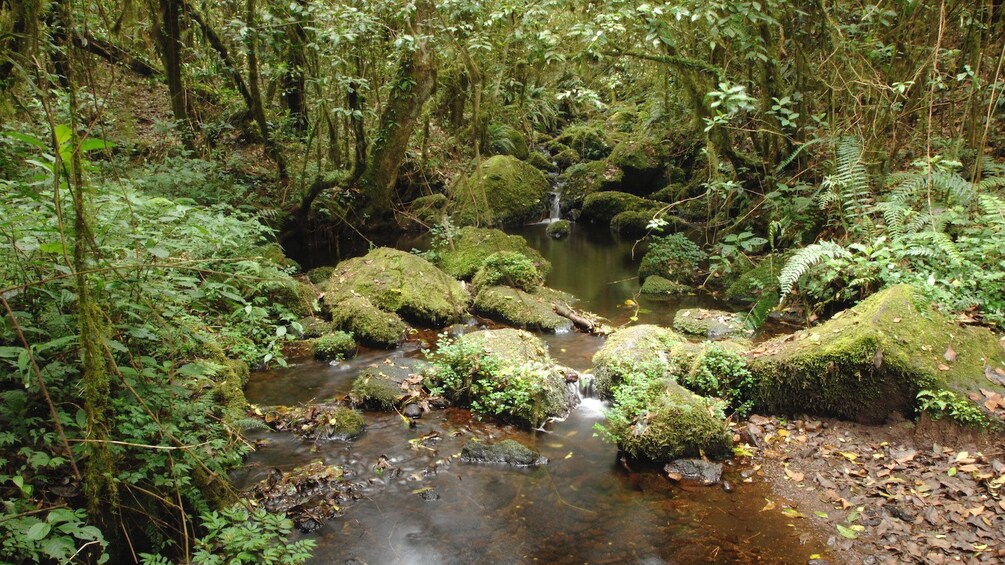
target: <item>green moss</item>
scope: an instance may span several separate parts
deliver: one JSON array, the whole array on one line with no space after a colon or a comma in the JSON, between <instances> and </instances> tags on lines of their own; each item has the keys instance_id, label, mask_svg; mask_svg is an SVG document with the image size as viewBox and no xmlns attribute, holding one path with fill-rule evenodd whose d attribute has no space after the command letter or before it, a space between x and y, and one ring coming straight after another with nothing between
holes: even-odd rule
<instances>
[{"instance_id":1,"label":"green moss","mask_svg":"<svg viewBox=\"0 0 1005 565\"><path fill-rule=\"evenodd\" d=\"M593 357L594 388L599 397L610 397L614 387L627 376L637 372L648 373L655 377L666 378L671 376L671 358L668 351L675 345L686 340L670 329L654 325L637 325L621 329L610 335L604 345Z\"/></svg>"},{"instance_id":2,"label":"green moss","mask_svg":"<svg viewBox=\"0 0 1005 565\"><path fill-rule=\"evenodd\" d=\"M672 281L658 275L651 275L646 278L641 288L641 294L652 297L669 297L685 295L689 294L693 292L693 288L678 282Z\"/></svg>"},{"instance_id":3,"label":"green moss","mask_svg":"<svg viewBox=\"0 0 1005 565\"><path fill-rule=\"evenodd\" d=\"M571 321L554 313L553 302L537 294L531 294L518 289L504 286L487 286L478 292L474 301L474 311L491 319L524 329L558 332L571 330L572 325Z\"/></svg>"},{"instance_id":4,"label":"green moss","mask_svg":"<svg viewBox=\"0 0 1005 565\"><path fill-rule=\"evenodd\" d=\"M619 168L612 166L606 161L591 161L570 166L562 175L562 203L563 209L572 209L584 207L586 200L590 195L620 190L622 188L623 172Z\"/></svg>"},{"instance_id":5,"label":"green moss","mask_svg":"<svg viewBox=\"0 0 1005 565\"><path fill-rule=\"evenodd\" d=\"M716 310L711 310L700 308L680 309L675 315L673 322L674 329L682 333L710 339L719 339L743 334L743 316L740 314Z\"/></svg>"},{"instance_id":6,"label":"green moss","mask_svg":"<svg viewBox=\"0 0 1005 565\"><path fill-rule=\"evenodd\" d=\"M629 187L635 192L643 193L652 191L651 187L662 171L663 164L667 157L662 146L659 142L646 138L623 141L616 146L607 160L614 166L623 171L624 177L623 183L625 187Z\"/></svg>"},{"instance_id":7,"label":"green moss","mask_svg":"<svg viewBox=\"0 0 1005 565\"><path fill-rule=\"evenodd\" d=\"M319 285L327 282L330 278L335 269L333 266L323 266L312 269L307 272L307 277L310 282L316 285Z\"/></svg>"},{"instance_id":8,"label":"green moss","mask_svg":"<svg viewBox=\"0 0 1005 565\"><path fill-rule=\"evenodd\" d=\"M329 411L325 416L325 420L322 424L323 429L323 435L324 439L346 441L358 438L365 430L366 425L365 420L360 412L344 406L337 406Z\"/></svg>"},{"instance_id":9,"label":"green moss","mask_svg":"<svg viewBox=\"0 0 1005 565\"><path fill-rule=\"evenodd\" d=\"M546 197L550 187L547 178L540 170L512 156L496 155L482 162L480 170L476 170L471 176L457 184L452 195L453 218L458 225L512 226L535 220L543 216L547 210Z\"/></svg>"},{"instance_id":10,"label":"green moss","mask_svg":"<svg viewBox=\"0 0 1005 565\"><path fill-rule=\"evenodd\" d=\"M536 151L531 153L527 161L528 163L544 172L558 172L558 167L542 153Z\"/></svg>"},{"instance_id":11,"label":"green moss","mask_svg":"<svg viewBox=\"0 0 1005 565\"><path fill-rule=\"evenodd\" d=\"M581 157L578 152L570 148L566 147L563 150L553 153L554 157L553 158L555 163L559 169L564 170L568 169L581 161Z\"/></svg>"},{"instance_id":12,"label":"green moss","mask_svg":"<svg viewBox=\"0 0 1005 565\"><path fill-rule=\"evenodd\" d=\"M552 139L543 143L543 147L549 151L552 155L556 155L571 148L567 145L554 139Z\"/></svg>"},{"instance_id":13,"label":"green moss","mask_svg":"<svg viewBox=\"0 0 1005 565\"><path fill-rule=\"evenodd\" d=\"M916 407L916 396L920 390L949 390L965 398L981 389L1005 392L1005 388L985 378L985 368L1005 368L1005 349L993 333L983 328L959 326L944 315L932 309L920 292L907 285L899 285L879 292L816 328L803 331L790 338L770 340L751 352L751 370L758 382L757 400L764 409L780 413L805 413L832 416L873 423L883 422L892 412L911 413ZM944 357L949 347L956 353L952 362Z\"/></svg>"},{"instance_id":14,"label":"green moss","mask_svg":"<svg viewBox=\"0 0 1005 565\"><path fill-rule=\"evenodd\" d=\"M659 204L628 193L613 191L590 193L583 202L581 217L584 221L601 224L609 224L616 215L626 211L643 211L652 210L654 214L659 208Z\"/></svg>"},{"instance_id":15,"label":"green moss","mask_svg":"<svg viewBox=\"0 0 1005 565\"><path fill-rule=\"evenodd\" d=\"M366 410L389 411L395 408L403 394L399 383L374 368L368 368L363 370L354 381L351 389L350 396L355 404L363 406Z\"/></svg>"},{"instance_id":16,"label":"green moss","mask_svg":"<svg viewBox=\"0 0 1005 565\"><path fill-rule=\"evenodd\" d=\"M472 280L475 290L490 286L502 285L509 286L529 292L533 292L543 284L543 278L532 260L518 252L505 251L492 254L483 261L482 265Z\"/></svg>"},{"instance_id":17,"label":"green moss","mask_svg":"<svg viewBox=\"0 0 1005 565\"><path fill-rule=\"evenodd\" d=\"M666 279L686 284L693 282L695 275L701 264L708 256L694 243L681 234L674 234L669 236L653 238L646 254L641 261L639 269L639 280L643 281L650 276L658 275Z\"/></svg>"},{"instance_id":18,"label":"green moss","mask_svg":"<svg viewBox=\"0 0 1005 565\"><path fill-rule=\"evenodd\" d=\"M447 273L456 278L470 280L490 255L499 252L517 252L530 259L544 278L552 266L534 249L529 246L524 238L516 235L508 235L500 230L471 227L465 227L460 230L455 240L451 242L449 247L437 248L435 262Z\"/></svg>"},{"instance_id":19,"label":"green moss","mask_svg":"<svg viewBox=\"0 0 1005 565\"><path fill-rule=\"evenodd\" d=\"M738 276L734 282L727 287L725 295L728 300L743 303L751 303L756 301L765 294L778 294L779 290L778 276L784 264L784 259L778 256L771 257L769 256L761 261L756 267Z\"/></svg>"},{"instance_id":20,"label":"green moss","mask_svg":"<svg viewBox=\"0 0 1005 565\"><path fill-rule=\"evenodd\" d=\"M610 224L611 230L620 235L628 237L641 237L646 235L649 231L649 225L654 219L654 211L625 211L618 214L613 217Z\"/></svg>"},{"instance_id":21,"label":"green moss","mask_svg":"<svg viewBox=\"0 0 1005 565\"><path fill-rule=\"evenodd\" d=\"M433 195L422 196L415 199L409 204L410 215L404 223L404 227L411 229L426 229L441 224L446 214L448 206L449 200L446 195L438 193Z\"/></svg>"},{"instance_id":22,"label":"green moss","mask_svg":"<svg viewBox=\"0 0 1005 565\"><path fill-rule=\"evenodd\" d=\"M619 438L618 446L630 456L665 463L679 458L706 457L713 459L724 459L732 456L732 437L717 409L715 402L694 394L675 383L667 383L663 393L632 419L625 418L622 425L611 425L610 432Z\"/></svg>"},{"instance_id":23,"label":"green moss","mask_svg":"<svg viewBox=\"0 0 1005 565\"><path fill-rule=\"evenodd\" d=\"M295 315L303 317L310 316L315 312L314 305L318 295L317 289L312 284L290 278L265 281L261 283L257 289L257 293L265 295L271 304L282 305Z\"/></svg>"},{"instance_id":24,"label":"green moss","mask_svg":"<svg viewBox=\"0 0 1005 565\"><path fill-rule=\"evenodd\" d=\"M357 345L351 334L343 331L339 331L322 336L314 343L313 354L315 358L323 360L344 360L353 357L356 353L357 349Z\"/></svg>"},{"instance_id":25,"label":"green moss","mask_svg":"<svg viewBox=\"0 0 1005 565\"><path fill-rule=\"evenodd\" d=\"M354 296L333 304L325 300L331 314L334 326L350 333L363 344L373 347L390 348L397 346L402 339L407 328L404 322L396 314L383 311L372 304L367 298L360 296Z\"/></svg>"},{"instance_id":26,"label":"green moss","mask_svg":"<svg viewBox=\"0 0 1005 565\"><path fill-rule=\"evenodd\" d=\"M565 128L557 140L575 150L586 159L591 160L602 159L611 153L610 145L602 126L583 124L577 124Z\"/></svg>"},{"instance_id":27,"label":"green moss","mask_svg":"<svg viewBox=\"0 0 1005 565\"><path fill-rule=\"evenodd\" d=\"M279 267L290 272L299 272L301 269L300 265L294 260L287 257L279 244L275 243L270 243L259 247L258 252L259 256Z\"/></svg>"},{"instance_id":28,"label":"green moss","mask_svg":"<svg viewBox=\"0 0 1005 565\"><path fill-rule=\"evenodd\" d=\"M331 323L317 317L307 317L299 319L299 322L303 329L301 336L306 339L311 339L318 338L326 334L331 332L335 329Z\"/></svg>"},{"instance_id":29,"label":"green moss","mask_svg":"<svg viewBox=\"0 0 1005 565\"><path fill-rule=\"evenodd\" d=\"M409 253L388 248L377 248L365 256L344 261L338 265L324 296L324 304L331 308L355 296L362 296L385 312L392 312L413 323L430 327L440 327L463 319L466 313L469 296L463 285L425 259Z\"/></svg>"},{"instance_id":30,"label":"green moss","mask_svg":"<svg viewBox=\"0 0 1005 565\"><path fill-rule=\"evenodd\" d=\"M568 220L557 220L549 224L546 230L546 234L553 239L561 239L566 237L571 233L572 225Z\"/></svg>"},{"instance_id":31,"label":"green moss","mask_svg":"<svg viewBox=\"0 0 1005 565\"><path fill-rule=\"evenodd\" d=\"M248 404L244 392L244 388L247 383L250 373L247 363L238 359L231 359L223 358L215 377L217 393L221 399L221 404L225 405L225 413L231 421L243 418Z\"/></svg>"},{"instance_id":32,"label":"green moss","mask_svg":"<svg viewBox=\"0 0 1005 565\"><path fill-rule=\"evenodd\" d=\"M527 160L529 155L529 148L525 137L521 132L510 126L503 124L491 124L488 129L490 137L488 148L492 154L501 155L509 155L521 160Z\"/></svg>"}]
</instances>

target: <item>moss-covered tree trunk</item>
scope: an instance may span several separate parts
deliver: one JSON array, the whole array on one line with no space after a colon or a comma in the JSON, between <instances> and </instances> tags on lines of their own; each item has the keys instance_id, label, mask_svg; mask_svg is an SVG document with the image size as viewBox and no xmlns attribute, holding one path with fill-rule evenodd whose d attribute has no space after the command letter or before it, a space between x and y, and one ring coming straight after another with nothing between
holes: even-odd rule
<instances>
[{"instance_id":1,"label":"moss-covered tree trunk","mask_svg":"<svg viewBox=\"0 0 1005 565\"><path fill-rule=\"evenodd\" d=\"M172 111L179 128L183 145L190 150L195 150L194 136L188 110L187 92L183 84L181 62L181 27L180 20L181 4L179 0L159 0L158 9L158 18L155 18L156 26L156 35L169 94Z\"/></svg>"},{"instance_id":2,"label":"moss-covered tree trunk","mask_svg":"<svg viewBox=\"0 0 1005 565\"><path fill-rule=\"evenodd\" d=\"M411 25L414 31L415 45L401 57L394 83L379 123L379 129L370 147L366 166L359 181L360 186L367 196L370 212L379 216L385 216L390 212L397 176L412 134L419 121L424 104L434 91L436 67L430 39L424 36L426 22L434 9L430 1L417 2Z\"/></svg>"}]
</instances>

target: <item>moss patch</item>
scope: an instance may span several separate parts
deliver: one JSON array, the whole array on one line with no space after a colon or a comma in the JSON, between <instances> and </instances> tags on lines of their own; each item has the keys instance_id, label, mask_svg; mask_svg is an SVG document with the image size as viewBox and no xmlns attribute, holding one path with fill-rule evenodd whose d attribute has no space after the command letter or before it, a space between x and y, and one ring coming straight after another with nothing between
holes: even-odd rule
<instances>
[{"instance_id":1,"label":"moss patch","mask_svg":"<svg viewBox=\"0 0 1005 565\"><path fill-rule=\"evenodd\" d=\"M1005 368L1005 349L991 331L981 328L959 326L931 307L918 291L907 285L900 285L883 290L819 326L788 337L770 340L750 353L751 370L758 382L757 400L764 409L780 413L807 413L846 418L869 423L883 423L892 412L910 413L916 406L916 395L921 390L949 390L966 399L981 388L1003 393L1005 388L985 378L985 367ZM954 360L945 359L949 347L955 352Z\"/></svg>"},{"instance_id":2,"label":"moss patch","mask_svg":"<svg viewBox=\"0 0 1005 565\"><path fill-rule=\"evenodd\" d=\"M472 285L477 290L490 286L502 285L509 286L528 292L533 292L543 284L543 278L532 260L520 253L503 251L495 253L486 258L472 280Z\"/></svg>"},{"instance_id":3,"label":"moss patch","mask_svg":"<svg viewBox=\"0 0 1005 565\"><path fill-rule=\"evenodd\" d=\"M338 331L324 335L314 343L313 354L316 359L327 360L344 360L355 356L357 349L357 345L351 334L342 331Z\"/></svg>"},{"instance_id":4,"label":"moss patch","mask_svg":"<svg viewBox=\"0 0 1005 565\"><path fill-rule=\"evenodd\" d=\"M562 206L563 210L579 208L585 206L586 199L594 193L618 191L622 188L623 174L621 170L605 161L593 161L591 162L572 165L562 174L563 187L562 192Z\"/></svg>"},{"instance_id":5,"label":"moss patch","mask_svg":"<svg viewBox=\"0 0 1005 565\"><path fill-rule=\"evenodd\" d=\"M528 160L529 152L528 144L525 137L521 132L510 126L503 124L491 124L488 129L491 137L488 148L491 153L498 155L509 155L521 160Z\"/></svg>"},{"instance_id":6,"label":"moss patch","mask_svg":"<svg viewBox=\"0 0 1005 565\"><path fill-rule=\"evenodd\" d=\"M572 225L570 221L566 220L557 220L549 224L546 230L546 234L553 239L562 239L566 237L571 233Z\"/></svg>"},{"instance_id":7,"label":"moss patch","mask_svg":"<svg viewBox=\"0 0 1005 565\"><path fill-rule=\"evenodd\" d=\"M527 161L531 165L546 173L551 172L558 172L558 167L542 153L536 151L531 153Z\"/></svg>"},{"instance_id":8,"label":"moss patch","mask_svg":"<svg viewBox=\"0 0 1005 565\"><path fill-rule=\"evenodd\" d=\"M474 300L474 311L491 319L524 329L547 331L551 332L568 331L572 328L572 322L554 312L552 301L541 295L528 293L519 289L503 286L491 286L480 289Z\"/></svg>"},{"instance_id":9,"label":"moss patch","mask_svg":"<svg viewBox=\"0 0 1005 565\"><path fill-rule=\"evenodd\" d=\"M307 272L307 279L313 284L318 285L327 282L336 268L333 266L322 266L312 269Z\"/></svg>"},{"instance_id":10,"label":"moss patch","mask_svg":"<svg viewBox=\"0 0 1005 565\"><path fill-rule=\"evenodd\" d=\"M666 279L686 284L694 281L695 275L701 265L707 258L706 254L694 243L682 234L674 234L669 236L653 238L647 251L640 264L639 271L639 280L643 281L650 276L658 275Z\"/></svg>"},{"instance_id":11,"label":"moss patch","mask_svg":"<svg viewBox=\"0 0 1005 565\"><path fill-rule=\"evenodd\" d=\"M565 148L554 153L554 160L559 169L565 170L580 162L582 159L578 152L571 148L565 147Z\"/></svg>"},{"instance_id":12,"label":"moss patch","mask_svg":"<svg viewBox=\"0 0 1005 565\"><path fill-rule=\"evenodd\" d=\"M415 230L427 229L442 223L447 211L449 201L446 195L439 193L416 198L409 205L409 213L406 218L399 220L403 228Z\"/></svg>"},{"instance_id":13,"label":"moss patch","mask_svg":"<svg viewBox=\"0 0 1005 565\"><path fill-rule=\"evenodd\" d=\"M299 320L302 328L301 337L308 339L313 339L318 338L337 329L329 322L317 317L306 317Z\"/></svg>"},{"instance_id":14,"label":"moss patch","mask_svg":"<svg viewBox=\"0 0 1005 565\"><path fill-rule=\"evenodd\" d=\"M396 314L383 311L372 304L367 298L360 296L354 296L328 306L330 311L334 326L350 333L363 344L373 347L384 348L396 347L403 337L407 327L400 317Z\"/></svg>"},{"instance_id":15,"label":"moss patch","mask_svg":"<svg viewBox=\"0 0 1005 565\"><path fill-rule=\"evenodd\" d=\"M609 155L611 151L610 144L602 126L586 124L577 124L565 128L556 140L575 150L584 158L590 160L602 159Z\"/></svg>"},{"instance_id":16,"label":"moss patch","mask_svg":"<svg viewBox=\"0 0 1005 565\"><path fill-rule=\"evenodd\" d=\"M547 178L540 170L512 156L498 155L485 160L479 170L457 185L452 196L452 207L454 220L459 225L511 226L525 223L542 217L547 211L547 196L549 185Z\"/></svg>"},{"instance_id":17,"label":"moss patch","mask_svg":"<svg viewBox=\"0 0 1005 565\"><path fill-rule=\"evenodd\" d=\"M668 159L662 144L650 139L635 139L622 142L615 146L608 160L623 172L623 188L641 194L650 193L661 174L664 160Z\"/></svg>"},{"instance_id":18,"label":"moss patch","mask_svg":"<svg viewBox=\"0 0 1005 565\"><path fill-rule=\"evenodd\" d=\"M403 393L399 382L373 368L366 368L353 382L350 395L354 405L361 406L367 410L388 411L395 409Z\"/></svg>"},{"instance_id":19,"label":"moss patch","mask_svg":"<svg viewBox=\"0 0 1005 565\"><path fill-rule=\"evenodd\" d=\"M594 388L599 396L606 398L611 396L613 387L622 381L626 376L638 372L648 373L654 376L667 377L671 376L671 357L668 351L676 344L686 340L670 329L659 326L643 324L621 329L610 335L604 345L593 357Z\"/></svg>"},{"instance_id":20,"label":"moss patch","mask_svg":"<svg viewBox=\"0 0 1005 565\"><path fill-rule=\"evenodd\" d=\"M546 276L552 266L537 251L529 246L524 238L516 235L508 235L500 230L470 227L460 229L458 235L450 245L436 250L436 264L451 276L461 279L470 280L490 255L503 251L520 253L532 261L542 276Z\"/></svg>"},{"instance_id":21,"label":"moss patch","mask_svg":"<svg viewBox=\"0 0 1005 565\"><path fill-rule=\"evenodd\" d=\"M348 407L339 405L309 405L296 407L278 406L255 410L254 414L262 418L266 425L277 431L290 431L303 438L318 441L324 440L333 441L348 441L359 437L365 431L365 421L362 414Z\"/></svg>"},{"instance_id":22,"label":"moss patch","mask_svg":"<svg viewBox=\"0 0 1005 565\"><path fill-rule=\"evenodd\" d=\"M673 322L674 329L682 333L710 339L721 339L736 336L743 333L743 315L717 310L711 310L700 308L680 309L675 315Z\"/></svg>"},{"instance_id":23,"label":"moss patch","mask_svg":"<svg viewBox=\"0 0 1005 565\"><path fill-rule=\"evenodd\" d=\"M581 217L584 221L601 224L609 224L615 216L626 211L651 211L650 218L662 205L628 193L613 191L598 192L588 195L583 202Z\"/></svg>"},{"instance_id":24,"label":"moss patch","mask_svg":"<svg viewBox=\"0 0 1005 565\"><path fill-rule=\"evenodd\" d=\"M693 288L687 285L678 282L672 281L658 275L652 275L647 277L641 287L641 293L649 297L670 297L686 295L693 292Z\"/></svg>"},{"instance_id":25,"label":"moss patch","mask_svg":"<svg viewBox=\"0 0 1005 565\"><path fill-rule=\"evenodd\" d=\"M365 256L344 261L338 265L327 287L324 299L325 306L333 308L342 302L357 296L365 297L374 305L386 312L392 312L415 324L431 327L440 327L460 320L465 316L469 297L463 285L425 259L409 253L388 248L377 248Z\"/></svg>"},{"instance_id":26,"label":"moss patch","mask_svg":"<svg viewBox=\"0 0 1005 565\"><path fill-rule=\"evenodd\" d=\"M731 284L727 287L725 295L728 300L741 303L753 303L766 294L779 294L778 276L785 262L783 258L776 256L763 259L756 267L742 274Z\"/></svg>"}]
</instances>

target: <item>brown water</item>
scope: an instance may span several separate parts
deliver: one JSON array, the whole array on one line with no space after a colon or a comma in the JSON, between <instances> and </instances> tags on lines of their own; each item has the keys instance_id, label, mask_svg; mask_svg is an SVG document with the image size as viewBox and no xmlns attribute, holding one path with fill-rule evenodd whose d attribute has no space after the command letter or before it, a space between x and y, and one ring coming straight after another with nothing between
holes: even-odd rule
<instances>
[{"instance_id":1,"label":"brown water","mask_svg":"<svg viewBox=\"0 0 1005 565\"><path fill-rule=\"evenodd\" d=\"M739 469L727 466L726 478L737 488L730 494L717 487L682 486L671 483L652 468L632 467L618 460L617 448L596 437L593 426L603 420L603 403L588 398L564 421L550 423L545 431L528 432L478 419L464 409L428 412L412 429L396 414L367 413L368 431L354 443L311 444L287 434L259 434L269 444L252 455L235 478L240 487L262 479L271 468L289 469L319 459L346 467L364 496L347 507L344 516L309 536L318 542L314 563L346 563L354 559L373 565L389 563L800 563L826 548L820 540L789 525L791 521L777 512L761 512L768 498L775 499L761 480L744 484ZM578 295L581 307L606 316L616 323L625 322L632 313L620 306L638 290L630 243L577 230L565 241L553 241L544 236L544 226L529 226L520 232L554 264L548 285ZM414 342L394 351L363 351L355 360L332 367L310 359L296 359L288 369L253 374L247 390L249 401L260 404L293 404L330 399L346 393L362 367L389 363L408 368L422 357ZM531 469L461 463L458 457L464 443L473 437L490 441L513 438L537 450L552 461L547 465ZM576 333L544 336L557 362L584 370L603 339ZM711 305L708 297L693 297L674 303L641 301L640 322L667 323L681 305ZM374 466L382 454L393 466L378 473Z\"/></svg>"}]
</instances>

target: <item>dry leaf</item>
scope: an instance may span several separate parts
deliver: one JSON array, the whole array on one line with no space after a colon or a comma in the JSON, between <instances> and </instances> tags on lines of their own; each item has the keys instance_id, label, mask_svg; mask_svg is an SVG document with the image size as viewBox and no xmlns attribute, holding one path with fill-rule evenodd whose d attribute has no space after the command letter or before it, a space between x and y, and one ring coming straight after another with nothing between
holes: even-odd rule
<instances>
[{"instance_id":1,"label":"dry leaf","mask_svg":"<svg viewBox=\"0 0 1005 565\"><path fill-rule=\"evenodd\" d=\"M950 367L944 364L939 363L938 368L941 371L949 371L950 369Z\"/></svg>"},{"instance_id":2,"label":"dry leaf","mask_svg":"<svg viewBox=\"0 0 1005 565\"><path fill-rule=\"evenodd\" d=\"M954 362L957 357L957 353L953 349L950 344L947 348L943 356L946 361L950 362Z\"/></svg>"},{"instance_id":3,"label":"dry leaf","mask_svg":"<svg viewBox=\"0 0 1005 565\"><path fill-rule=\"evenodd\" d=\"M804 481L804 474L799 472L793 471L786 467L784 471L787 477L791 480L798 483Z\"/></svg>"}]
</instances>

